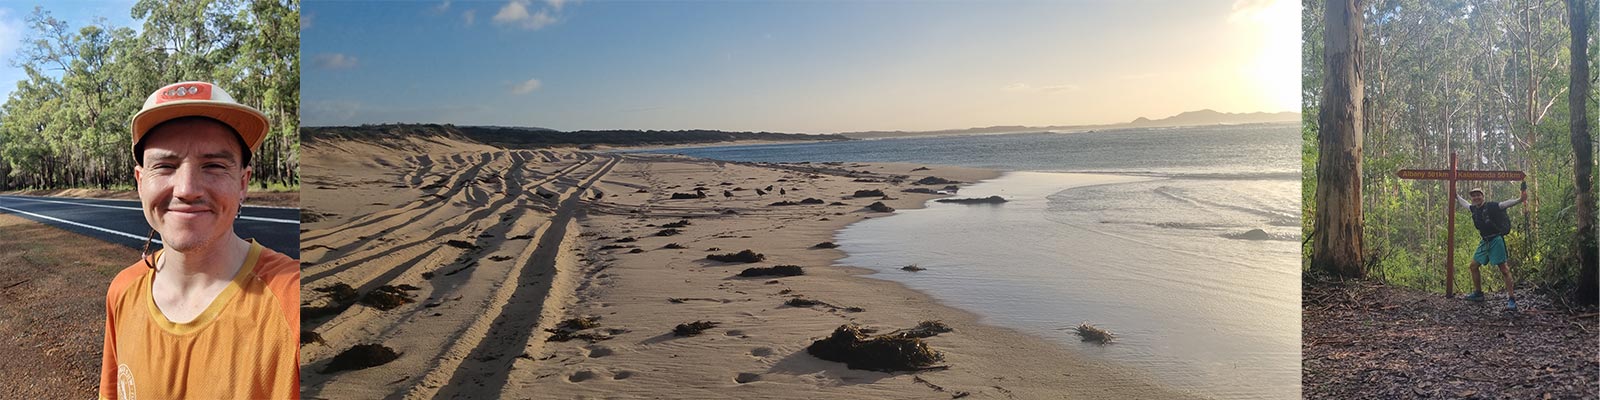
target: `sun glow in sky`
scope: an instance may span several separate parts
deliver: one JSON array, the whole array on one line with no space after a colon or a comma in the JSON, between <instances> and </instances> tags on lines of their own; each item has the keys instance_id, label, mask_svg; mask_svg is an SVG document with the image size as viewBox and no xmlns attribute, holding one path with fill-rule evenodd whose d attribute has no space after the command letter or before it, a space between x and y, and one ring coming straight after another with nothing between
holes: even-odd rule
<instances>
[{"instance_id":1,"label":"sun glow in sky","mask_svg":"<svg viewBox=\"0 0 1600 400\"><path fill-rule=\"evenodd\" d=\"M867 130L936 130L998 125L1063 125L1117 123L1207 108L1225 112L1292 111L1299 110L1299 3L1285 0L901 2L654 2L514 0L510 1L362 2L302 2L302 118L307 126L399 122L534 126L562 129L715 129L822 133Z\"/></svg>"}]
</instances>

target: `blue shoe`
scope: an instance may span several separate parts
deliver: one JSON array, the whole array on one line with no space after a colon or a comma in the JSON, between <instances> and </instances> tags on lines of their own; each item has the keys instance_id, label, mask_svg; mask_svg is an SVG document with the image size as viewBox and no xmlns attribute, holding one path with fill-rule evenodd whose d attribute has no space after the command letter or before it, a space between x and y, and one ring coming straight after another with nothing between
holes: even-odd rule
<instances>
[{"instance_id":1,"label":"blue shoe","mask_svg":"<svg viewBox=\"0 0 1600 400\"><path fill-rule=\"evenodd\" d=\"M1463 297L1466 301L1480 302L1484 302L1484 295L1481 291L1473 292L1473 293Z\"/></svg>"},{"instance_id":2,"label":"blue shoe","mask_svg":"<svg viewBox=\"0 0 1600 400\"><path fill-rule=\"evenodd\" d=\"M1507 311L1511 311L1513 312L1517 311L1517 306L1514 298L1512 299L1508 299L1507 308L1506 306Z\"/></svg>"}]
</instances>

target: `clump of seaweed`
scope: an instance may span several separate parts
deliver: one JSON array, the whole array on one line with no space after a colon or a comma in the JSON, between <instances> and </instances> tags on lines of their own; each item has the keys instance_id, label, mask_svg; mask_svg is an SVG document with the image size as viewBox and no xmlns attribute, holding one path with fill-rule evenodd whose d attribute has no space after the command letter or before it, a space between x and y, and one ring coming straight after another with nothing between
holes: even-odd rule
<instances>
[{"instance_id":1,"label":"clump of seaweed","mask_svg":"<svg viewBox=\"0 0 1600 400\"><path fill-rule=\"evenodd\" d=\"M784 304L793 307L806 308L819 305L827 305L827 303L817 300L800 297L794 297L787 300Z\"/></svg>"},{"instance_id":2,"label":"clump of seaweed","mask_svg":"<svg viewBox=\"0 0 1600 400\"><path fill-rule=\"evenodd\" d=\"M557 324L556 330L566 330L575 331L594 328L600 326L598 322L602 317L597 316L581 316L564 320Z\"/></svg>"},{"instance_id":3,"label":"clump of seaweed","mask_svg":"<svg viewBox=\"0 0 1600 400\"><path fill-rule=\"evenodd\" d=\"M407 288L399 287L391 285L383 285L369 292L361 298L360 303L380 310L390 310L398 307L402 305L414 302L413 296L406 292ZM416 290L412 285L409 290Z\"/></svg>"},{"instance_id":4,"label":"clump of seaweed","mask_svg":"<svg viewBox=\"0 0 1600 400\"><path fill-rule=\"evenodd\" d=\"M333 357L328 365L322 369L321 373L325 374L342 371L364 369L381 365L391 362L398 358L401 354L396 352L392 349L380 344L358 344Z\"/></svg>"},{"instance_id":5,"label":"clump of seaweed","mask_svg":"<svg viewBox=\"0 0 1600 400\"><path fill-rule=\"evenodd\" d=\"M581 331L599 327L600 316L582 316L564 320L559 323L552 329L545 330L553 335L546 339L550 342L564 342L576 339L581 339L591 343L602 340L610 339L612 337L594 332L579 332Z\"/></svg>"},{"instance_id":6,"label":"clump of seaweed","mask_svg":"<svg viewBox=\"0 0 1600 400\"><path fill-rule=\"evenodd\" d=\"M336 283L329 286L314 289L312 290L329 294L329 299L336 303L347 303L354 300L359 296L356 290L347 284L343 283Z\"/></svg>"},{"instance_id":7,"label":"clump of seaweed","mask_svg":"<svg viewBox=\"0 0 1600 400\"><path fill-rule=\"evenodd\" d=\"M813 342L807 349L807 353L824 360L846 363L847 368L888 372L899 371L915 371L946 368L948 366L934 366L943 360L943 354L932 349L919 338L890 335L868 336L861 328L851 325L840 325L829 337Z\"/></svg>"},{"instance_id":8,"label":"clump of seaweed","mask_svg":"<svg viewBox=\"0 0 1600 400\"><path fill-rule=\"evenodd\" d=\"M680 337L693 336L697 335L708 329L713 328L719 325L719 322L699 320L693 322L681 324L674 327L673 334Z\"/></svg>"},{"instance_id":9,"label":"clump of seaweed","mask_svg":"<svg viewBox=\"0 0 1600 400\"><path fill-rule=\"evenodd\" d=\"M676 243L670 243L664 246L663 247L663 248L670 249L686 249L686 247L680 244Z\"/></svg>"},{"instance_id":10,"label":"clump of seaweed","mask_svg":"<svg viewBox=\"0 0 1600 400\"><path fill-rule=\"evenodd\" d=\"M926 270L926 268L914 264L909 265L899 268L904 271L917 272Z\"/></svg>"},{"instance_id":11,"label":"clump of seaweed","mask_svg":"<svg viewBox=\"0 0 1600 400\"><path fill-rule=\"evenodd\" d=\"M669 229L664 229L657 232L654 236L672 236L677 235L682 233L682 231L678 229L674 228L667 228Z\"/></svg>"},{"instance_id":12,"label":"clump of seaweed","mask_svg":"<svg viewBox=\"0 0 1600 400\"><path fill-rule=\"evenodd\" d=\"M686 219L680 219L679 221L660 225L663 228L683 228L691 225L690 221Z\"/></svg>"},{"instance_id":13,"label":"clump of seaweed","mask_svg":"<svg viewBox=\"0 0 1600 400\"><path fill-rule=\"evenodd\" d=\"M855 191L852 197L860 198L865 197L881 197L885 196L884 191L877 189L870 190L859 190Z\"/></svg>"},{"instance_id":14,"label":"clump of seaweed","mask_svg":"<svg viewBox=\"0 0 1600 400\"><path fill-rule=\"evenodd\" d=\"M737 253L717 254L708 255L705 257L709 260L724 262L733 262L752 263L764 261L766 257L764 254L756 253L748 248Z\"/></svg>"},{"instance_id":15,"label":"clump of seaweed","mask_svg":"<svg viewBox=\"0 0 1600 400\"><path fill-rule=\"evenodd\" d=\"M314 331L302 330L300 334L300 338L299 342L301 346L314 343L319 344L326 345L326 343L320 335Z\"/></svg>"},{"instance_id":16,"label":"clump of seaweed","mask_svg":"<svg viewBox=\"0 0 1600 400\"><path fill-rule=\"evenodd\" d=\"M320 221L336 214L327 214L308 209L302 209L300 218L302 223L311 223Z\"/></svg>"},{"instance_id":17,"label":"clump of seaweed","mask_svg":"<svg viewBox=\"0 0 1600 400\"><path fill-rule=\"evenodd\" d=\"M955 181L937 177L933 176L927 176L912 183L915 185L937 185L956 184L961 182Z\"/></svg>"},{"instance_id":18,"label":"clump of seaweed","mask_svg":"<svg viewBox=\"0 0 1600 400\"><path fill-rule=\"evenodd\" d=\"M925 320L920 322L912 328L896 331L889 334L896 335L901 337L922 338L932 337L942 333L947 333L953 331L953 329L941 321L937 320Z\"/></svg>"},{"instance_id":19,"label":"clump of seaweed","mask_svg":"<svg viewBox=\"0 0 1600 400\"><path fill-rule=\"evenodd\" d=\"M452 240L447 240L445 244L450 246L464 249L468 249L475 250L481 247L477 245L467 241L458 240L450 239Z\"/></svg>"},{"instance_id":20,"label":"clump of seaweed","mask_svg":"<svg viewBox=\"0 0 1600 400\"><path fill-rule=\"evenodd\" d=\"M1074 331L1081 337L1082 341L1091 342L1095 342L1099 344L1107 344L1112 342L1114 338L1114 334L1109 331L1096 327L1084 321Z\"/></svg>"},{"instance_id":21,"label":"clump of seaweed","mask_svg":"<svg viewBox=\"0 0 1600 400\"><path fill-rule=\"evenodd\" d=\"M740 277L784 276L796 276L804 274L803 268L796 265L780 265L771 267L759 267L747 268L737 275Z\"/></svg>"},{"instance_id":22,"label":"clump of seaweed","mask_svg":"<svg viewBox=\"0 0 1600 400\"><path fill-rule=\"evenodd\" d=\"M820 199L814 198L807 198L802 200L797 204L823 204L826 202Z\"/></svg>"},{"instance_id":23,"label":"clump of seaweed","mask_svg":"<svg viewBox=\"0 0 1600 400\"><path fill-rule=\"evenodd\" d=\"M833 242L822 242L812 246L815 248L830 249L840 247Z\"/></svg>"},{"instance_id":24,"label":"clump of seaweed","mask_svg":"<svg viewBox=\"0 0 1600 400\"><path fill-rule=\"evenodd\" d=\"M879 202L875 202L866 207L873 212L892 212L896 210L880 201Z\"/></svg>"},{"instance_id":25,"label":"clump of seaweed","mask_svg":"<svg viewBox=\"0 0 1600 400\"><path fill-rule=\"evenodd\" d=\"M997 204L1009 202L1009 201L999 196L988 196L990 197L978 198L958 198L940 199L934 201L944 203L969 204Z\"/></svg>"}]
</instances>

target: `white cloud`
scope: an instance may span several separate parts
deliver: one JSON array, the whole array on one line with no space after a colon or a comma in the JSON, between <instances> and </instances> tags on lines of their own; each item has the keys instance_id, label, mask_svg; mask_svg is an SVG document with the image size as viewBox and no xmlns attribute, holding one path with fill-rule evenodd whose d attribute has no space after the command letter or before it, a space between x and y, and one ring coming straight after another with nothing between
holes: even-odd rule
<instances>
[{"instance_id":1,"label":"white cloud","mask_svg":"<svg viewBox=\"0 0 1600 400\"><path fill-rule=\"evenodd\" d=\"M560 11L563 7L567 0L545 0L550 7L550 8L556 11Z\"/></svg>"},{"instance_id":2,"label":"white cloud","mask_svg":"<svg viewBox=\"0 0 1600 400\"><path fill-rule=\"evenodd\" d=\"M504 6L493 16L492 21L497 25L518 27L527 30L537 30L556 22L556 18L550 13L550 9L541 9L531 15L528 10L529 0L514 0L509 2Z\"/></svg>"},{"instance_id":3,"label":"white cloud","mask_svg":"<svg viewBox=\"0 0 1600 400\"><path fill-rule=\"evenodd\" d=\"M356 57L347 55L340 53L327 53L317 55L313 57L313 63L316 67L324 69L346 69L355 67L359 63Z\"/></svg>"},{"instance_id":4,"label":"white cloud","mask_svg":"<svg viewBox=\"0 0 1600 400\"><path fill-rule=\"evenodd\" d=\"M513 94L522 95L530 93L542 87L542 83L537 79L530 79L526 81L512 85L511 91Z\"/></svg>"},{"instance_id":5,"label":"white cloud","mask_svg":"<svg viewBox=\"0 0 1600 400\"><path fill-rule=\"evenodd\" d=\"M442 13L448 11L452 3L452 0L446 0L434 8L435 13Z\"/></svg>"},{"instance_id":6,"label":"white cloud","mask_svg":"<svg viewBox=\"0 0 1600 400\"><path fill-rule=\"evenodd\" d=\"M313 25L314 15L309 13L302 13L299 18L300 28L302 30L306 30L311 29Z\"/></svg>"},{"instance_id":7,"label":"white cloud","mask_svg":"<svg viewBox=\"0 0 1600 400\"><path fill-rule=\"evenodd\" d=\"M1080 89L1078 85L1067 84L1036 86L1024 83L1014 83L1002 87L1002 90L1013 92L1037 92L1041 93L1048 92L1053 92L1076 91Z\"/></svg>"},{"instance_id":8,"label":"white cloud","mask_svg":"<svg viewBox=\"0 0 1600 400\"><path fill-rule=\"evenodd\" d=\"M492 19L495 23L512 23L527 18L529 15L524 1L511 1L501 8Z\"/></svg>"},{"instance_id":9,"label":"white cloud","mask_svg":"<svg viewBox=\"0 0 1600 400\"><path fill-rule=\"evenodd\" d=\"M463 12L463 18L466 26L473 26L475 23L476 17L474 9L470 9Z\"/></svg>"}]
</instances>

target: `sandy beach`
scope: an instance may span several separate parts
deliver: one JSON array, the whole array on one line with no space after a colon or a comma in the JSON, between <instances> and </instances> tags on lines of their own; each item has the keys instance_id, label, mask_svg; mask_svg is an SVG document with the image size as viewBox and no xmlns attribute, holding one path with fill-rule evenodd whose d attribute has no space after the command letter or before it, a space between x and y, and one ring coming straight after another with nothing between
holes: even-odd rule
<instances>
[{"instance_id":1,"label":"sandy beach","mask_svg":"<svg viewBox=\"0 0 1600 400\"><path fill-rule=\"evenodd\" d=\"M876 201L897 209L917 208L937 194L901 192L909 188L943 189L946 185L912 185L928 175L968 183L999 176L995 171L926 165L872 163L755 165L657 155L591 153L562 150L503 150L447 138L407 138L382 142L324 141L306 143L305 186L329 188L306 192L303 201L308 217L302 227L304 329L321 340L302 346L303 392L307 398L815 398L1189 398L1132 370L1078 355L1040 338L980 323L978 316L941 305L926 295L888 281L863 277L869 270L832 266L845 253L816 246L853 221L893 215L866 208ZM954 330L923 340L945 356L940 368L894 373L857 370L807 354L806 347L846 323L890 333L929 320L940 320ZM359 344L381 344L398 354L392 361L364 369L345 369L339 354ZM745 268L800 265L803 276L738 278ZM576 317L593 321L564 341L551 341L559 323ZM710 261L705 256L749 250L765 256L756 263ZM717 324L695 336L674 336L675 325L708 320ZM673 194L693 194L696 187L705 187L705 197L672 199ZM786 305L794 297L820 301L807 307ZM855 196L855 191L875 189L887 196Z\"/></svg>"}]
</instances>

